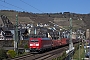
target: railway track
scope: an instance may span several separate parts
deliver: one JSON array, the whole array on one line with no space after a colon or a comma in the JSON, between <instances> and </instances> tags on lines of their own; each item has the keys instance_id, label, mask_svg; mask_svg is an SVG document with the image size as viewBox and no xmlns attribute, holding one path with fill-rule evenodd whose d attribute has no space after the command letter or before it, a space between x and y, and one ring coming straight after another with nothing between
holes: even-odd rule
<instances>
[{"instance_id":1,"label":"railway track","mask_svg":"<svg viewBox=\"0 0 90 60\"><path fill-rule=\"evenodd\" d=\"M26 55L14 58L15 59L7 59L10 60L52 60L54 58L61 56L63 52L65 52L68 48L68 46L64 46L66 47L63 47L53 50L45 52L41 54L32 54L30 53Z\"/></svg>"},{"instance_id":2,"label":"railway track","mask_svg":"<svg viewBox=\"0 0 90 60\"><path fill-rule=\"evenodd\" d=\"M33 59L31 60L51 60L56 57L59 57L62 53L64 51L69 47L63 47L58 49L57 49L46 53L40 56Z\"/></svg>"},{"instance_id":3,"label":"railway track","mask_svg":"<svg viewBox=\"0 0 90 60\"><path fill-rule=\"evenodd\" d=\"M63 51L64 51L69 47L67 46L65 47L64 47L50 51L42 53L43 54L33 54L29 53L29 54L17 57L13 59L7 59L10 60L52 60L52 59L61 55Z\"/></svg>"}]
</instances>

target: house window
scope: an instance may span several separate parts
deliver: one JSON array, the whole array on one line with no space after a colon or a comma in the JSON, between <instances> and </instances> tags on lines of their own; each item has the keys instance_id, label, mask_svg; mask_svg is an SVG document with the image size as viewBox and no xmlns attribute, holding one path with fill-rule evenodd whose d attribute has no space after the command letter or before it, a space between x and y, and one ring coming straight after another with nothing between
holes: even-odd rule
<instances>
[{"instance_id":1,"label":"house window","mask_svg":"<svg viewBox=\"0 0 90 60\"><path fill-rule=\"evenodd\" d=\"M2 38L3 40L3 37Z\"/></svg>"},{"instance_id":2,"label":"house window","mask_svg":"<svg viewBox=\"0 0 90 60\"><path fill-rule=\"evenodd\" d=\"M3 37L0 37L0 39L3 39Z\"/></svg>"}]
</instances>

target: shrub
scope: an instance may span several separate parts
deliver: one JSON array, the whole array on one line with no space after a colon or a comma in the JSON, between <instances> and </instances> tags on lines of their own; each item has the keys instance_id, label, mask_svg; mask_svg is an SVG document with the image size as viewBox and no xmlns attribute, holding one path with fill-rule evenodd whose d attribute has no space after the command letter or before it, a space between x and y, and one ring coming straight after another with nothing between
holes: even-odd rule
<instances>
[{"instance_id":1,"label":"shrub","mask_svg":"<svg viewBox=\"0 0 90 60\"><path fill-rule=\"evenodd\" d=\"M0 49L0 60L8 58L7 57L7 55L5 50L4 49Z\"/></svg>"},{"instance_id":2,"label":"shrub","mask_svg":"<svg viewBox=\"0 0 90 60\"><path fill-rule=\"evenodd\" d=\"M28 49L29 48L27 43L24 47L26 49Z\"/></svg>"},{"instance_id":3,"label":"shrub","mask_svg":"<svg viewBox=\"0 0 90 60\"><path fill-rule=\"evenodd\" d=\"M8 49L7 54L9 58L14 58L16 56L16 52L13 50L9 50Z\"/></svg>"}]
</instances>

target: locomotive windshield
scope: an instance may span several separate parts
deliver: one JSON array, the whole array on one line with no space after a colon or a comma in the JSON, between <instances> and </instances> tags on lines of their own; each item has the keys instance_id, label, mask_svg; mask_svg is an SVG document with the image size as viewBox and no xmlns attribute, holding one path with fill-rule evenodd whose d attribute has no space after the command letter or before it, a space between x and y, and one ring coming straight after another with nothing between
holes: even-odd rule
<instances>
[{"instance_id":1,"label":"locomotive windshield","mask_svg":"<svg viewBox=\"0 0 90 60\"><path fill-rule=\"evenodd\" d=\"M38 40L32 40L29 42L38 42Z\"/></svg>"}]
</instances>

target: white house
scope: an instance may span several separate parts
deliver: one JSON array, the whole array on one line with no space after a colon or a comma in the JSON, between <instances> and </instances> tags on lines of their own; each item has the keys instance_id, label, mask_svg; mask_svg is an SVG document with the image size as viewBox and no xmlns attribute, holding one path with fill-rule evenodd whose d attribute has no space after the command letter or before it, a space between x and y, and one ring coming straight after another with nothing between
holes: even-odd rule
<instances>
[{"instance_id":1,"label":"white house","mask_svg":"<svg viewBox=\"0 0 90 60\"><path fill-rule=\"evenodd\" d=\"M4 37L3 33L4 35L4 33L0 27L0 40L5 40Z\"/></svg>"},{"instance_id":2,"label":"white house","mask_svg":"<svg viewBox=\"0 0 90 60\"><path fill-rule=\"evenodd\" d=\"M3 27L0 27L0 40L13 40L13 34L11 33L12 32Z\"/></svg>"}]
</instances>

